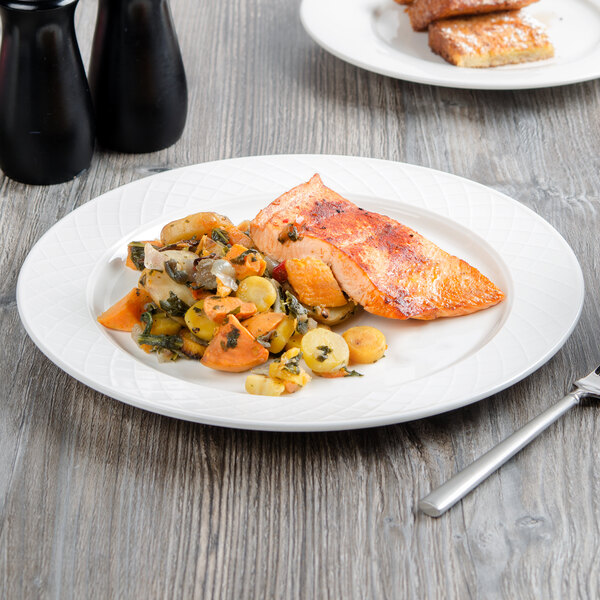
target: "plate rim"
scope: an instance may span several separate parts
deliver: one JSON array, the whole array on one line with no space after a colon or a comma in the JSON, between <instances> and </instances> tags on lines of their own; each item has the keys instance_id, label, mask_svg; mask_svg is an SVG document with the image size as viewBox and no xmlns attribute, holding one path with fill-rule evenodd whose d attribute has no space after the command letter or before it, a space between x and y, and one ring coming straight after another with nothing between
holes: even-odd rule
<instances>
[{"instance_id":1,"label":"plate rim","mask_svg":"<svg viewBox=\"0 0 600 600\"><path fill-rule=\"evenodd\" d=\"M240 161L282 160L337 161L366 161L375 165L379 163L440 174L487 191L503 201L511 204L518 210L524 211L550 229L561 242L570 259L577 268L576 274L579 286L576 314L558 341L535 360L509 378L502 381L490 389L432 410L411 408L400 415L368 417L353 420L313 422L303 424L293 421L277 421L272 423L259 419L254 421L246 419L241 423L239 418L213 417L200 414L191 414L186 410L165 406L148 406L148 401L124 393L87 376L55 354L30 326L23 306L23 274L28 268L34 249L42 245L54 231L80 211L92 210L106 195L126 192L127 188L164 177L163 172L119 186L100 195L67 214L42 235L30 251L22 265L17 283L17 303L19 315L27 333L38 347L51 361L68 374L89 387L127 404L162 415L206 424L246 429L280 431L326 431L359 429L404 422L440 414L463 407L500 392L526 377L548 361L562 347L573 331L579 320L583 307L585 288L581 267L573 251L562 235L549 223L533 210L507 195L475 181L459 176L427 167L394 161L358 156L314 154L279 154L233 158L186 166L168 172L207 168L218 163L233 164ZM161 377L177 379L173 376L160 372ZM86 291L90 281L86 278Z\"/></svg>"},{"instance_id":2,"label":"plate rim","mask_svg":"<svg viewBox=\"0 0 600 600\"><path fill-rule=\"evenodd\" d=\"M300 20L304 29L311 39L323 49L344 62L374 73L396 79L415 83L454 89L486 90L491 91L512 91L566 86L593 80L600 78L600 67L596 72L584 74L578 73L577 69L570 70L571 76L536 82L528 81L525 74L522 81L504 83L467 81L459 77L455 79L442 79L432 76L402 72L402 70L385 68L378 65L372 61L366 61L356 56L351 56L330 43L327 39L317 33L312 21L309 10L314 5L332 3L341 0L302 0L299 11ZM363 4L374 0L358 0L358 2L348 4L353 8L357 8L359 3ZM375 33L371 31L371 36L376 39ZM600 65L600 51L597 61ZM403 5L397 5L401 9ZM521 71L526 74L529 71Z\"/></svg>"}]
</instances>

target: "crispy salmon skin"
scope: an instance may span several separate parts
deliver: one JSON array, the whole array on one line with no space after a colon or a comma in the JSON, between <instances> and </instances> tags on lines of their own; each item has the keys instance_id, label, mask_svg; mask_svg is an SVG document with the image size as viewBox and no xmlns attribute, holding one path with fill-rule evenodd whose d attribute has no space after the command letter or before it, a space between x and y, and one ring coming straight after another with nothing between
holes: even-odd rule
<instances>
[{"instance_id":1,"label":"crispy salmon skin","mask_svg":"<svg viewBox=\"0 0 600 600\"><path fill-rule=\"evenodd\" d=\"M447 253L418 233L389 217L362 209L324 185L317 173L308 181L283 194L260 212L251 223L251 237L261 252L281 261L293 258L316 257L329 265L342 290L351 298L373 314L396 319L431 319L469 314L492 306L503 300L504 294L487 278L466 262Z\"/></svg>"}]
</instances>

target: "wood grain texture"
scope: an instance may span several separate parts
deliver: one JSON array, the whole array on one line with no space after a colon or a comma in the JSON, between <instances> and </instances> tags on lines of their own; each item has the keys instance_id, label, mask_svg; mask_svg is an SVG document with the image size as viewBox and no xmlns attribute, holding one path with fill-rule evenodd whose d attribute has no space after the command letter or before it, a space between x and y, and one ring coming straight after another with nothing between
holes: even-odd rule
<instances>
[{"instance_id":1,"label":"wood grain texture","mask_svg":"<svg viewBox=\"0 0 600 600\"><path fill-rule=\"evenodd\" d=\"M4 340L0 346L1 394L0 441L0 598L273 598L308 599L504 598L597 598L600 594L600 469L596 449L600 441L600 414L592 405L577 407L440 520L415 513L416 500L535 415L568 389L572 380L600 362L600 303L594 299L600 287L600 81L533 92L485 92L436 88L392 80L350 66L319 49L303 31L298 16L299 1L233 0L222 2L170 0L190 83L190 108L185 134L174 147L150 155L124 155L98 150L88 173L71 182L52 187L30 187L0 178L0 322ZM62 216L107 190L167 168L237 156L282 153L325 153L369 156L420 164L467 177L509 194L547 219L569 241L582 265L588 293L580 322L564 348L546 365L514 387L465 409L420 421L370 430L320 434L278 434L227 430L168 419L126 406L87 388L58 369L37 350L20 325L15 298L17 275L30 247ZM77 9L77 32L87 64L97 3L85 0Z\"/></svg>"}]
</instances>

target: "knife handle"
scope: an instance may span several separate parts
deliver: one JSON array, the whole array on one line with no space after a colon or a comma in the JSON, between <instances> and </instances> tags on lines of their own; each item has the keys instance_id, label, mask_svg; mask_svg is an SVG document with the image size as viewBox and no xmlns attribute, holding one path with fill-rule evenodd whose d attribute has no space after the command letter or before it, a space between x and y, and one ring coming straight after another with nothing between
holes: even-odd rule
<instances>
[{"instance_id":1,"label":"knife handle","mask_svg":"<svg viewBox=\"0 0 600 600\"><path fill-rule=\"evenodd\" d=\"M471 464L419 501L419 509L428 515L434 517L440 516L472 490L485 479L577 403L587 394L583 390L577 389L567 395L558 402L550 407Z\"/></svg>"}]
</instances>

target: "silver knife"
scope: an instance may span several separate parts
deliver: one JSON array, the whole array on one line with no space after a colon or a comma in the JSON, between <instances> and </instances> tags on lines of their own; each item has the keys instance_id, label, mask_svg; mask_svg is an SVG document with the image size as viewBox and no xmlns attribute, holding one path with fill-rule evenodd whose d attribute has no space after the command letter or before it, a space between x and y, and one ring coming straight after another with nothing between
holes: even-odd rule
<instances>
[{"instance_id":1,"label":"silver knife","mask_svg":"<svg viewBox=\"0 0 600 600\"><path fill-rule=\"evenodd\" d=\"M440 516L460 500L486 478L571 408L580 402L583 398L592 397L600 398L600 365L595 370L585 377L576 381L574 385L575 389L558 402L536 417L523 427L511 435L463 470L455 475L445 483L420 500L418 506L421 511L433 517Z\"/></svg>"}]
</instances>

